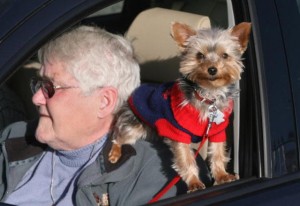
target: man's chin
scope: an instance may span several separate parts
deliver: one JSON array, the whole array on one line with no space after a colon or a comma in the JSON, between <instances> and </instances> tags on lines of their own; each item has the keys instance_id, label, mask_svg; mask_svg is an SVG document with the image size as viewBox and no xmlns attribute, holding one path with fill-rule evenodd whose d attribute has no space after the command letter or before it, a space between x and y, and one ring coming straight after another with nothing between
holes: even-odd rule
<instances>
[{"instance_id":1,"label":"man's chin","mask_svg":"<svg viewBox=\"0 0 300 206\"><path fill-rule=\"evenodd\" d=\"M37 140L42 143L48 144L49 140L53 139L53 132L52 123L49 121L43 119L45 118L40 118L36 131L35 135Z\"/></svg>"},{"instance_id":2,"label":"man's chin","mask_svg":"<svg viewBox=\"0 0 300 206\"><path fill-rule=\"evenodd\" d=\"M47 141L46 134L44 134L41 132L37 130L35 136L38 142L39 141L41 143L47 144L47 142L46 139Z\"/></svg>"}]
</instances>

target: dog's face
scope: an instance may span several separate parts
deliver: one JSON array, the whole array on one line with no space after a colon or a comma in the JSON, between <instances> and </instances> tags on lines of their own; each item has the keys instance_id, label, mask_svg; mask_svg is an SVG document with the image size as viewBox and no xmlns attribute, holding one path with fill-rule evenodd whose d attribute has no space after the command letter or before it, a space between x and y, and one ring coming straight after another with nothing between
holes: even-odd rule
<instances>
[{"instance_id":1,"label":"dog's face","mask_svg":"<svg viewBox=\"0 0 300 206\"><path fill-rule=\"evenodd\" d=\"M182 59L180 69L181 74L201 87L209 89L217 89L231 84L240 79L240 75L243 69L243 65L241 59L241 57L247 47L251 27L251 23L242 23L232 28L233 29L223 30L214 28L212 29L204 29L196 31L184 24L177 23L173 23L172 28L172 36L179 46L182 53Z\"/></svg>"}]
</instances>

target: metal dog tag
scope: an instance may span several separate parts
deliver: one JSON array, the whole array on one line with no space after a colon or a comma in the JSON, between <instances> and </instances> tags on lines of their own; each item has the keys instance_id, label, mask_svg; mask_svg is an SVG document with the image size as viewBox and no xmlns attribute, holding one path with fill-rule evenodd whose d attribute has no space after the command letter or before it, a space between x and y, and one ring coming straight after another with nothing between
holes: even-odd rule
<instances>
[{"instance_id":1,"label":"metal dog tag","mask_svg":"<svg viewBox=\"0 0 300 206\"><path fill-rule=\"evenodd\" d=\"M211 105L209 108L209 121L212 122L216 122L214 123L219 124L225 121L224 119L224 115L215 105Z\"/></svg>"},{"instance_id":2,"label":"metal dog tag","mask_svg":"<svg viewBox=\"0 0 300 206\"><path fill-rule=\"evenodd\" d=\"M218 124L219 124L225 121L224 116L224 115L218 108L215 119L214 120L215 123Z\"/></svg>"}]
</instances>

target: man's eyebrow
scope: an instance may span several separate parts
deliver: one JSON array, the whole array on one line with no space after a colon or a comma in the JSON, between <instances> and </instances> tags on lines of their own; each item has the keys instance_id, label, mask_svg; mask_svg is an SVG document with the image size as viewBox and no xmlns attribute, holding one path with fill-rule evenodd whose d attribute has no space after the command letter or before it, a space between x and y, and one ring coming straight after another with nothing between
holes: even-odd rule
<instances>
[{"instance_id":1,"label":"man's eyebrow","mask_svg":"<svg viewBox=\"0 0 300 206\"><path fill-rule=\"evenodd\" d=\"M45 76L43 70L44 72L45 67L44 69L44 66L41 66L41 68L38 72L37 70L37 77L39 77L39 78L51 81L55 80L52 78L54 77Z\"/></svg>"},{"instance_id":2,"label":"man's eyebrow","mask_svg":"<svg viewBox=\"0 0 300 206\"><path fill-rule=\"evenodd\" d=\"M40 78L42 78L42 79L50 81L53 81L53 79L47 76L44 76Z\"/></svg>"},{"instance_id":3,"label":"man's eyebrow","mask_svg":"<svg viewBox=\"0 0 300 206\"><path fill-rule=\"evenodd\" d=\"M37 79L38 78L42 80L45 80L53 82L53 79L47 76L42 76L39 72L37 75Z\"/></svg>"}]
</instances>

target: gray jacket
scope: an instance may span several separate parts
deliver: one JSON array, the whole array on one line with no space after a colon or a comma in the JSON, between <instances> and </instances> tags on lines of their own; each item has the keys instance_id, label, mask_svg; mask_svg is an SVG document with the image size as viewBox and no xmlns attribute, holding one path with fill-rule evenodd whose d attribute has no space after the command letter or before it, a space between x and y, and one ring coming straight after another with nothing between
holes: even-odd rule
<instances>
[{"instance_id":1,"label":"gray jacket","mask_svg":"<svg viewBox=\"0 0 300 206\"><path fill-rule=\"evenodd\" d=\"M121 159L115 164L111 164L106 160L111 146L111 141L108 140L103 150L97 158L95 162L88 166L82 173L77 183L77 189L75 192L75 205L103 205L107 196L111 205L128 205L132 206L146 204L157 193L162 189L164 185L172 179L176 175L173 169L171 169L171 155L169 150L162 144L157 144L144 141L139 141L133 146L126 145ZM0 141L1 145L0 162L1 166L0 173L0 196L3 201L12 192L28 169L38 160L46 146L36 141L34 137L34 133L36 126L36 122L27 123L25 122L18 122L9 126L2 132ZM173 187L163 198L171 197L177 194L179 186L184 188L184 184L180 183Z\"/></svg>"}]
</instances>

